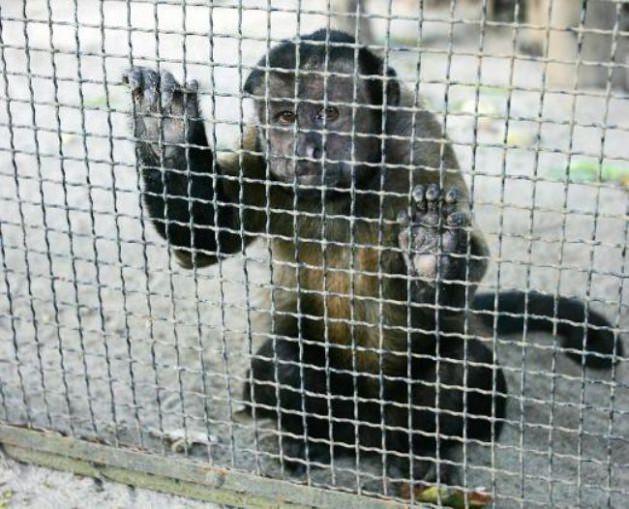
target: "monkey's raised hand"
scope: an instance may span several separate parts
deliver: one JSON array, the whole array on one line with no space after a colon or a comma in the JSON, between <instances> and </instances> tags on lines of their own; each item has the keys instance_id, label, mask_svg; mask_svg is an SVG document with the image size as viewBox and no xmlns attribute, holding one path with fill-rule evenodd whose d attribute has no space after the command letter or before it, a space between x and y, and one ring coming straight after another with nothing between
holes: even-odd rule
<instances>
[{"instance_id":1,"label":"monkey's raised hand","mask_svg":"<svg viewBox=\"0 0 629 509\"><path fill-rule=\"evenodd\" d=\"M219 195L218 199L224 202L219 183L214 185L212 178L214 168L220 169L213 161L212 153L208 146L203 122L199 114L195 81L183 88L167 70L160 73L143 67L135 67L124 73L123 80L131 89L134 106L133 122L139 164L144 185L143 198L157 232L170 243L181 265L188 268L205 266L215 262L219 251L233 252L232 244L241 244L225 233L219 232L218 237L213 227L235 228L231 211L215 210L212 205L216 191Z\"/></svg>"},{"instance_id":2,"label":"monkey's raised hand","mask_svg":"<svg viewBox=\"0 0 629 509\"><path fill-rule=\"evenodd\" d=\"M169 160L178 155L185 155L185 144L190 143L205 145L205 135L198 139L203 131L203 125L198 106L197 95L198 84L194 80L182 87L169 71L159 73L154 70L143 67L134 67L123 74L123 82L130 86L134 103L134 133L137 139L153 152L154 157Z\"/></svg>"},{"instance_id":3,"label":"monkey's raised hand","mask_svg":"<svg viewBox=\"0 0 629 509\"><path fill-rule=\"evenodd\" d=\"M458 307L462 305L465 292L462 284L466 277L466 256L468 249L469 238L468 227L472 224L468 213L460 210L459 202L462 198L462 193L456 186L443 191L436 183L426 187L419 185L412 190L412 218L405 209L398 214L400 229L398 241L407 265L408 273L416 279L415 299L421 301L429 301L433 296L438 282L441 286L441 294L439 300L441 304Z\"/></svg>"}]
</instances>

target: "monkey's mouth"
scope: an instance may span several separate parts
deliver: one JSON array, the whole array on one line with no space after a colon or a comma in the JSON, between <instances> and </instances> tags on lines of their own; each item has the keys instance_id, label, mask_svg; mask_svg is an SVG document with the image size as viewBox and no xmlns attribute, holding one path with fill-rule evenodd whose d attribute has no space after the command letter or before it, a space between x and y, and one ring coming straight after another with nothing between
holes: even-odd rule
<instances>
[{"instance_id":1,"label":"monkey's mouth","mask_svg":"<svg viewBox=\"0 0 629 509\"><path fill-rule=\"evenodd\" d=\"M342 185L342 169L340 164L327 164L324 166L318 163L307 162L299 164L296 169L295 179L298 185L307 186L315 186L319 187L323 186L330 187L334 187Z\"/></svg>"},{"instance_id":2,"label":"monkey's mouth","mask_svg":"<svg viewBox=\"0 0 629 509\"><path fill-rule=\"evenodd\" d=\"M319 167L319 170L305 171L297 171L295 180L297 184L303 186L321 186L326 184L324 177Z\"/></svg>"},{"instance_id":3,"label":"monkey's mouth","mask_svg":"<svg viewBox=\"0 0 629 509\"><path fill-rule=\"evenodd\" d=\"M301 161L283 160L278 158L275 163L271 165L272 176L275 181L287 184L296 185L298 192L303 193L309 190L319 192L324 188L347 188L351 187L351 172L345 168L343 162L327 162L324 166L320 162L310 161Z\"/></svg>"}]
</instances>

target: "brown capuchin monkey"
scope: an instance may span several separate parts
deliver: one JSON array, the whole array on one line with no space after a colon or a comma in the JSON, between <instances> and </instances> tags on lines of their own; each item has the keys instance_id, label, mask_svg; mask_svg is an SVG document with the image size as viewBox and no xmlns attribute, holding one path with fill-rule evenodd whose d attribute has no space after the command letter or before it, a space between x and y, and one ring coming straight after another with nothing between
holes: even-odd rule
<instances>
[{"instance_id":1,"label":"brown capuchin monkey","mask_svg":"<svg viewBox=\"0 0 629 509\"><path fill-rule=\"evenodd\" d=\"M499 294L494 310L494 295L473 297L488 264L488 249L470 214L467 190L454 153L434 115L414 104L383 60L342 32L320 30L296 42L284 41L270 50L248 76L244 89L255 100L256 121L245 140L240 164L225 164L213 159L198 106L196 83L179 85L170 73L135 67L125 74L135 105L134 129L143 178L145 202L158 233L167 239L184 267L204 267L240 250L259 235L268 236L271 246L273 317L268 337L253 358L243 396L250 412L275 419L281 431L282 460L298 473L307 463L326 464L332 455L353 453L356 449L376 451L405 496L431 482L451 483L456 472L448 460L464 436L471 440L494 441L501 431L507 395L505 378L492 350L474 334L476 309L490 325L495 311L511 313L498 319L499 330L522 331L525 296L520 293ZM587 366L609 367L622 352L606 319L589 311L584 329L585 309L580 302L560 297L557 317L578 323L558 325L567 353ZM529 329L552 330L555 304L551 296L528 294Z\"/></svg>"}]
</instances>

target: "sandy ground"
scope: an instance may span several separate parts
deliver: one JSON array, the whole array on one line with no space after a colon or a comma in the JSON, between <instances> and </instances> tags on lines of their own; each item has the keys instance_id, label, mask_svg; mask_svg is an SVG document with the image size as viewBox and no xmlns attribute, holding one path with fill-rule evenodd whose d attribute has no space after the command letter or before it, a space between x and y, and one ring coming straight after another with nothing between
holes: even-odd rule
<instances>
[{"instance_id":1,"label":"sandy ground","mask_svg":"<svg viewBox=\"0 0 629 509\"><path fill-rule=\"evenodd\" d=\"M10 423L26 423L79 436L140 447L170 455L173 446L199 460L316 485L345 487L366 492L382 490L373 466L363 461L358 475L351 460L338 461L331 470L312 470L307 479L292 478L278 469L276 445L267 423L233 421L252 344L249 320L268 281L266 248L262 243L216 267L192 273L178 268L140 209L134 153L128 130L129 102L119 77L131 63L155 66L156 58L179 77L197 78L206 92L201 105L220 149L237 144L240 119L250 114L250 106L236 96L250 66L263 54L269 29L273 39L311 31L327 24L325 16L303 13L298 22L293 2L272 2L276 10L267 17L262 1L243 4L263 8L239 11L231 2L219 2L211 17L208 6L188 7L185 18L180 6L130 2L81 2L76 17L72 2L53 0L49 13L45 2L28 2L26 29L19 2L1 4L3 55L7 81L0 84L0 221L2 232L0 315L0 419ZM489 31L482 37L475 25L424 22L419 72L416 21L393 21L390 63L410 87L420 78L420 93L446 126L473 192L477 220L491 243L493 258L483 289L530 288L587 298L624 333L628 327L626 275L626 191L616 182L565 181L566 169L600 162L612 169L629 167L629 99L619 92L542 93L543 65L529 59L514 59L512 31ZM497 507L542 506L624 507L629 483L629 370L623 362L610 374L584 372L561 355L553 355L551 337L531 335L497 341L496 347L510 384L509 425L492 451L470 446L462 458L467 486L485 486L494 493ZM0 461L0 501L6 492L16 506L59 507L80 506L85 499L110 507L186 507L193 502L4 461ZM385 21L375 23L376 37L385 37ZM327 2L308 2L308 9L322 9ZM455 56L447 58L450 38ZM156 45L155 26L162 32ZM239 18L243 40L238 44Z\"/></svg>"}]
</instances>

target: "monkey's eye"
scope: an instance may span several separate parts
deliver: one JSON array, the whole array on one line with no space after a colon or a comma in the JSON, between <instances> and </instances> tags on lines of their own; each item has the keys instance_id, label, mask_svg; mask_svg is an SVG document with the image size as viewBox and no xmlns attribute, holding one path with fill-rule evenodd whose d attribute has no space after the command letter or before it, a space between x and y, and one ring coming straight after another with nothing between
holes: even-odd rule
<instances>
[{"instance_id":1,"label":"monkey's eye","mask_svg":"<svg viewBox=\"0 0 629 509\"><path fill-rule=\"evenodd\" d=\"M339 116L339 111L336 107L330 106L320 110L318 114L318 118L322 120L324 119L329 122L336 120Z\"/></svg>"},{"instance_id":2,"label":"monkey's eye","mask_svg":"<svg viewBox=\"0 0 629 509\"><path fill-rule=\"evenodd\" d=\"M285 125L289 125L295 122L296 118L296 116L294 112L286 110L281 112L276 115L276 120L280 123Z\"/></svg>"}]
</instances>

